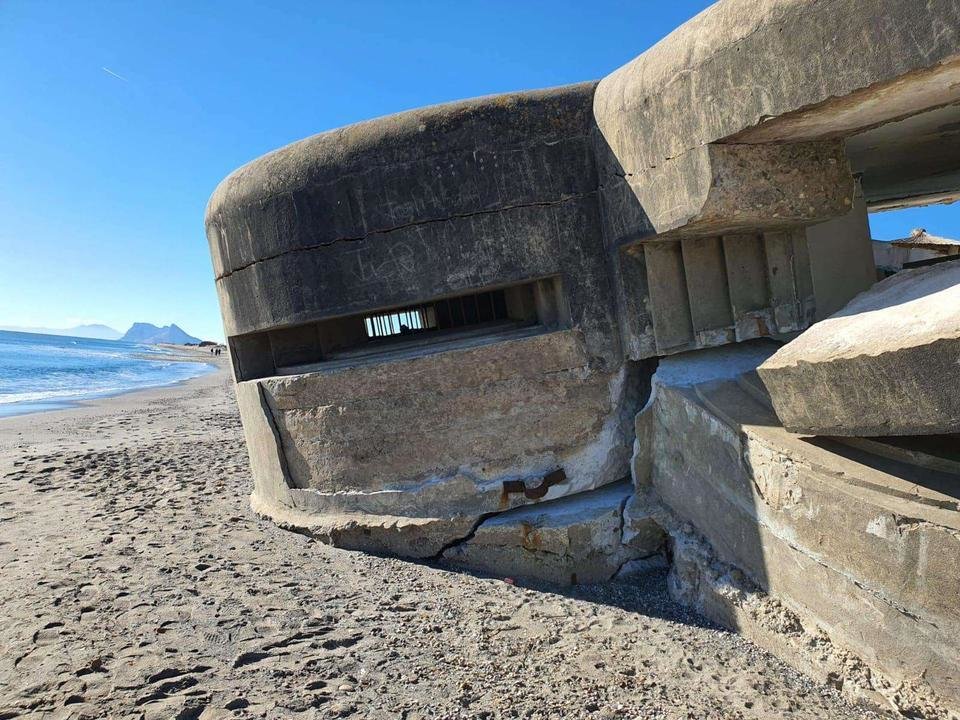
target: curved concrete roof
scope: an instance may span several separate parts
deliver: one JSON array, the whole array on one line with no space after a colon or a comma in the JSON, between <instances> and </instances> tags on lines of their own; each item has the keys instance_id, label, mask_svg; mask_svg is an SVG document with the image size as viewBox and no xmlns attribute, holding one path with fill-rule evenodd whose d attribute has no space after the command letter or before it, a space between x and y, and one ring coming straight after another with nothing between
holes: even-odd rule
<instances>
[{"instance_id":1,"label":"curved concrete roof","mask_svg":"<svg viewBox=\"0 0 960 720\"><path fill-rule=\"evenodd\" d=\"M218 279L250 264L293 250L352 240L422 222L553 200L582 191L593 182L592 173L569 163L569 154L582 159L591 153L588 134L592 125L591 100L595 82L550 89L490 96L411 110L321 133L264 155L233 172L217 187L207 206L206 223Z\"/></svg>"}]
</instances>

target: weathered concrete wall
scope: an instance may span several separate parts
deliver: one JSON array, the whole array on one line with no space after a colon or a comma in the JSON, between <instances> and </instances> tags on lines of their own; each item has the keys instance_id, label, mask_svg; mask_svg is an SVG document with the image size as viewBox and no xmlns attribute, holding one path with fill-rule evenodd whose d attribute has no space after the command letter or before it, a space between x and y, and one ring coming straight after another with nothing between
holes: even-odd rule
<instances>
[{"instance_id":1,"label":"weathered concrete wall","mask_svg":"<svg viewBox=\"0 0 960 720\"><path fill-rule=\"evenodd\" d=\"M207 227L227 336L419 301L463 291L563 273L574 324L584 333L591 351L614 367L618 361L617 342L597 205L597 183L592 141L592 83L555 89L491 97L419 109L323 133L271 153L234 172L217 188L207 208Z\"/></svg>"},{"instance_id":2,"label":"weathered concrete wall","mask_svg":"<svg viewBox=\"0 0 960 720\"><path fill-rule=\"evenodd\" d=\"M853 207L847 214L826 222L808 227L806 233L814 293L816 300L816 319L821 320L838 311L858 294L868 289L876 282L877 276L866 204L858 183L855 194Z\"/></svg>"},{"instance_id":3,"label":"weathered concrete wall","mask_svg":"<svg viewBox=\"0 0 960 720\"><path fill-rule=\"evenodd\" d=\"M960 627L960 581L952 570L960 559L960 504L939 473L877 458L871 461L832 441L810 441L782 430L756 378L731 378L725 368L737 368L739 348L714 354L715 368L709 373L710 352L691 357L687 368L684 355L663 362L654 383L652 485L660 498L682 519L692 524L709 542L719 559L743 570L756 585L823 629L835 645L849 649L893 681L911 683L921 679L954 706L960 706L960 651L955 640Z\"/></svg>"},{"instance_id":4,"label":"weathered concrete wall","mask_svg":"<svg viewBox=\"0 0 960 720\"><path fill-rule=\"evenodd\" d=\"M630 410L638 404L638 377L628 377L627 369L613 374L592 372L582 338L572 330L360 367L250 381L260 387L280 437L291 486L309 491L313 507L335 510L380 513L402 509L413 516L435 513L477 515L506 507L501 479L535 480L561 466L567 479L550 490L549 498L612 481L626 474L630 433Z\"/></svg>"},{"instance_id":5,"label":"weathered concrete wall","mask_svg":"<svg viewBox=\"0 0 960 720\"><path fill-rule=\"evenodd\" d=\"M688 525L681 526L671 520L668 513L662 511L655 513L672 531L672 561L668 582L671 594L686 605L698 608L703 614L725 627L732 628L752 642L777 656L818 682L838 689L851 700L892 711L896 716L950 720L953 716L925 679L897 680L884 675L877 667L838 643L810 615L798 613L775 596L762 591L739 569L718 559L709 544Z\"/></svg>"}]
</instances>

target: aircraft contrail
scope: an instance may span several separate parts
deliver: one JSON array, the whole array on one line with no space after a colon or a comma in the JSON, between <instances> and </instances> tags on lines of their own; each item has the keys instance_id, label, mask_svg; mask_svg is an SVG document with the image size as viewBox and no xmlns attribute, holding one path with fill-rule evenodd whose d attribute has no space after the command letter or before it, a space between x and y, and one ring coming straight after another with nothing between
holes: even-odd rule
<instances>
[{"instance_id":1,"label":"aircraft contrail","mask_svg":"<svg viewBox=\"0 0 960 720\"><path fill-rule=\"evenodd\" d=\"M100 68L105 72L114 77L124 82L128 82L127 78L120 75L106 67Z\"/></svg>"}]
</instances>

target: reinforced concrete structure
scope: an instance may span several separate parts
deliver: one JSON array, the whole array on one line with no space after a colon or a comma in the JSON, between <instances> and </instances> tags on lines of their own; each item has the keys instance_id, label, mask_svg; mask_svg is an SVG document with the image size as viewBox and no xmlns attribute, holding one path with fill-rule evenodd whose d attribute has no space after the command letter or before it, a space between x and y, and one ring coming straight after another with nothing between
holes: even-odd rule
<instances>
[{"instance_id":1,"label":"reinforced concrete structure","mask_svg":"<svg viewBox=\"0 0 960 720\"><path fill-rule=\"evenodd\" d=\"M770 357L780 344L839 310L849 328L873 306L848 302L876 282L867 211L956 199L960 176L960 5L951 0L722 0L601 81L488 97L415 110L322 133L259 158L225 178L207 205L206 226L254 479L254 510L340 546L564 583L604 580L670 560L673 594L809 670L831 667L825 679L897 710L932 715L960 710L960 601L952 569L960 560L956 402L937 403L938 384L923 383L926 403L896 428L931 440L876 438L855 403L872 403L895 378L896 362L876 362L854 379L812 346L834 342L826 331L796 349L792 376ZM960 378L950 359L956 314L935 299L911 358L918 379L933 346L944 391ZM806 361L818 361L831 416L817 417L817 402L796 409ZM885 325L878 323L872 354L885 356ZM844 441L813 437L825 427Z\"/></svg>"}]
</instances>

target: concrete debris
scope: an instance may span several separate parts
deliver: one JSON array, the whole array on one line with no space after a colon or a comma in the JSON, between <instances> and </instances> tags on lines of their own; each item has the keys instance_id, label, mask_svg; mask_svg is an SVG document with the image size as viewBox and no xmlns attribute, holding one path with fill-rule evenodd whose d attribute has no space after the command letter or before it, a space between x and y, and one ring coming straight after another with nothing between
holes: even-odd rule
<instances>
[{"instance_id":1,"label":"concrete debris","mask_svg":"<svg viewBox=\"0 0 960 720\"><path fill-rule=\"evenodd\" d=\"M671 595L680 602L696 609L715 622L740 633L750 640L823 684L835 687L852 700L891 710L900 716L933 720L952 720L957 716L945 707L944 699L933 690L922 674L896 681L871 667L859 656L835 644L828 633L811 618L802 616L774 597L760 590L737 568L717 560L709 544L688 529L673 535L673 562L668 580Z\"/></svg>"},{"instance_id":2,"label":"concrete debris","mask_svg":"<svg viewBox=\"0 0 960 720\"><path fill-rule=\"evenodd\" d=\"M960 433L960 392L946 391L960 386L960 262L952 261L904 271L884 280L851 301L844 309L810 328L758 367L758 372L768 390L778 416L789 431L819 435L876 436Z\"/></svg>"}]
</instances>

